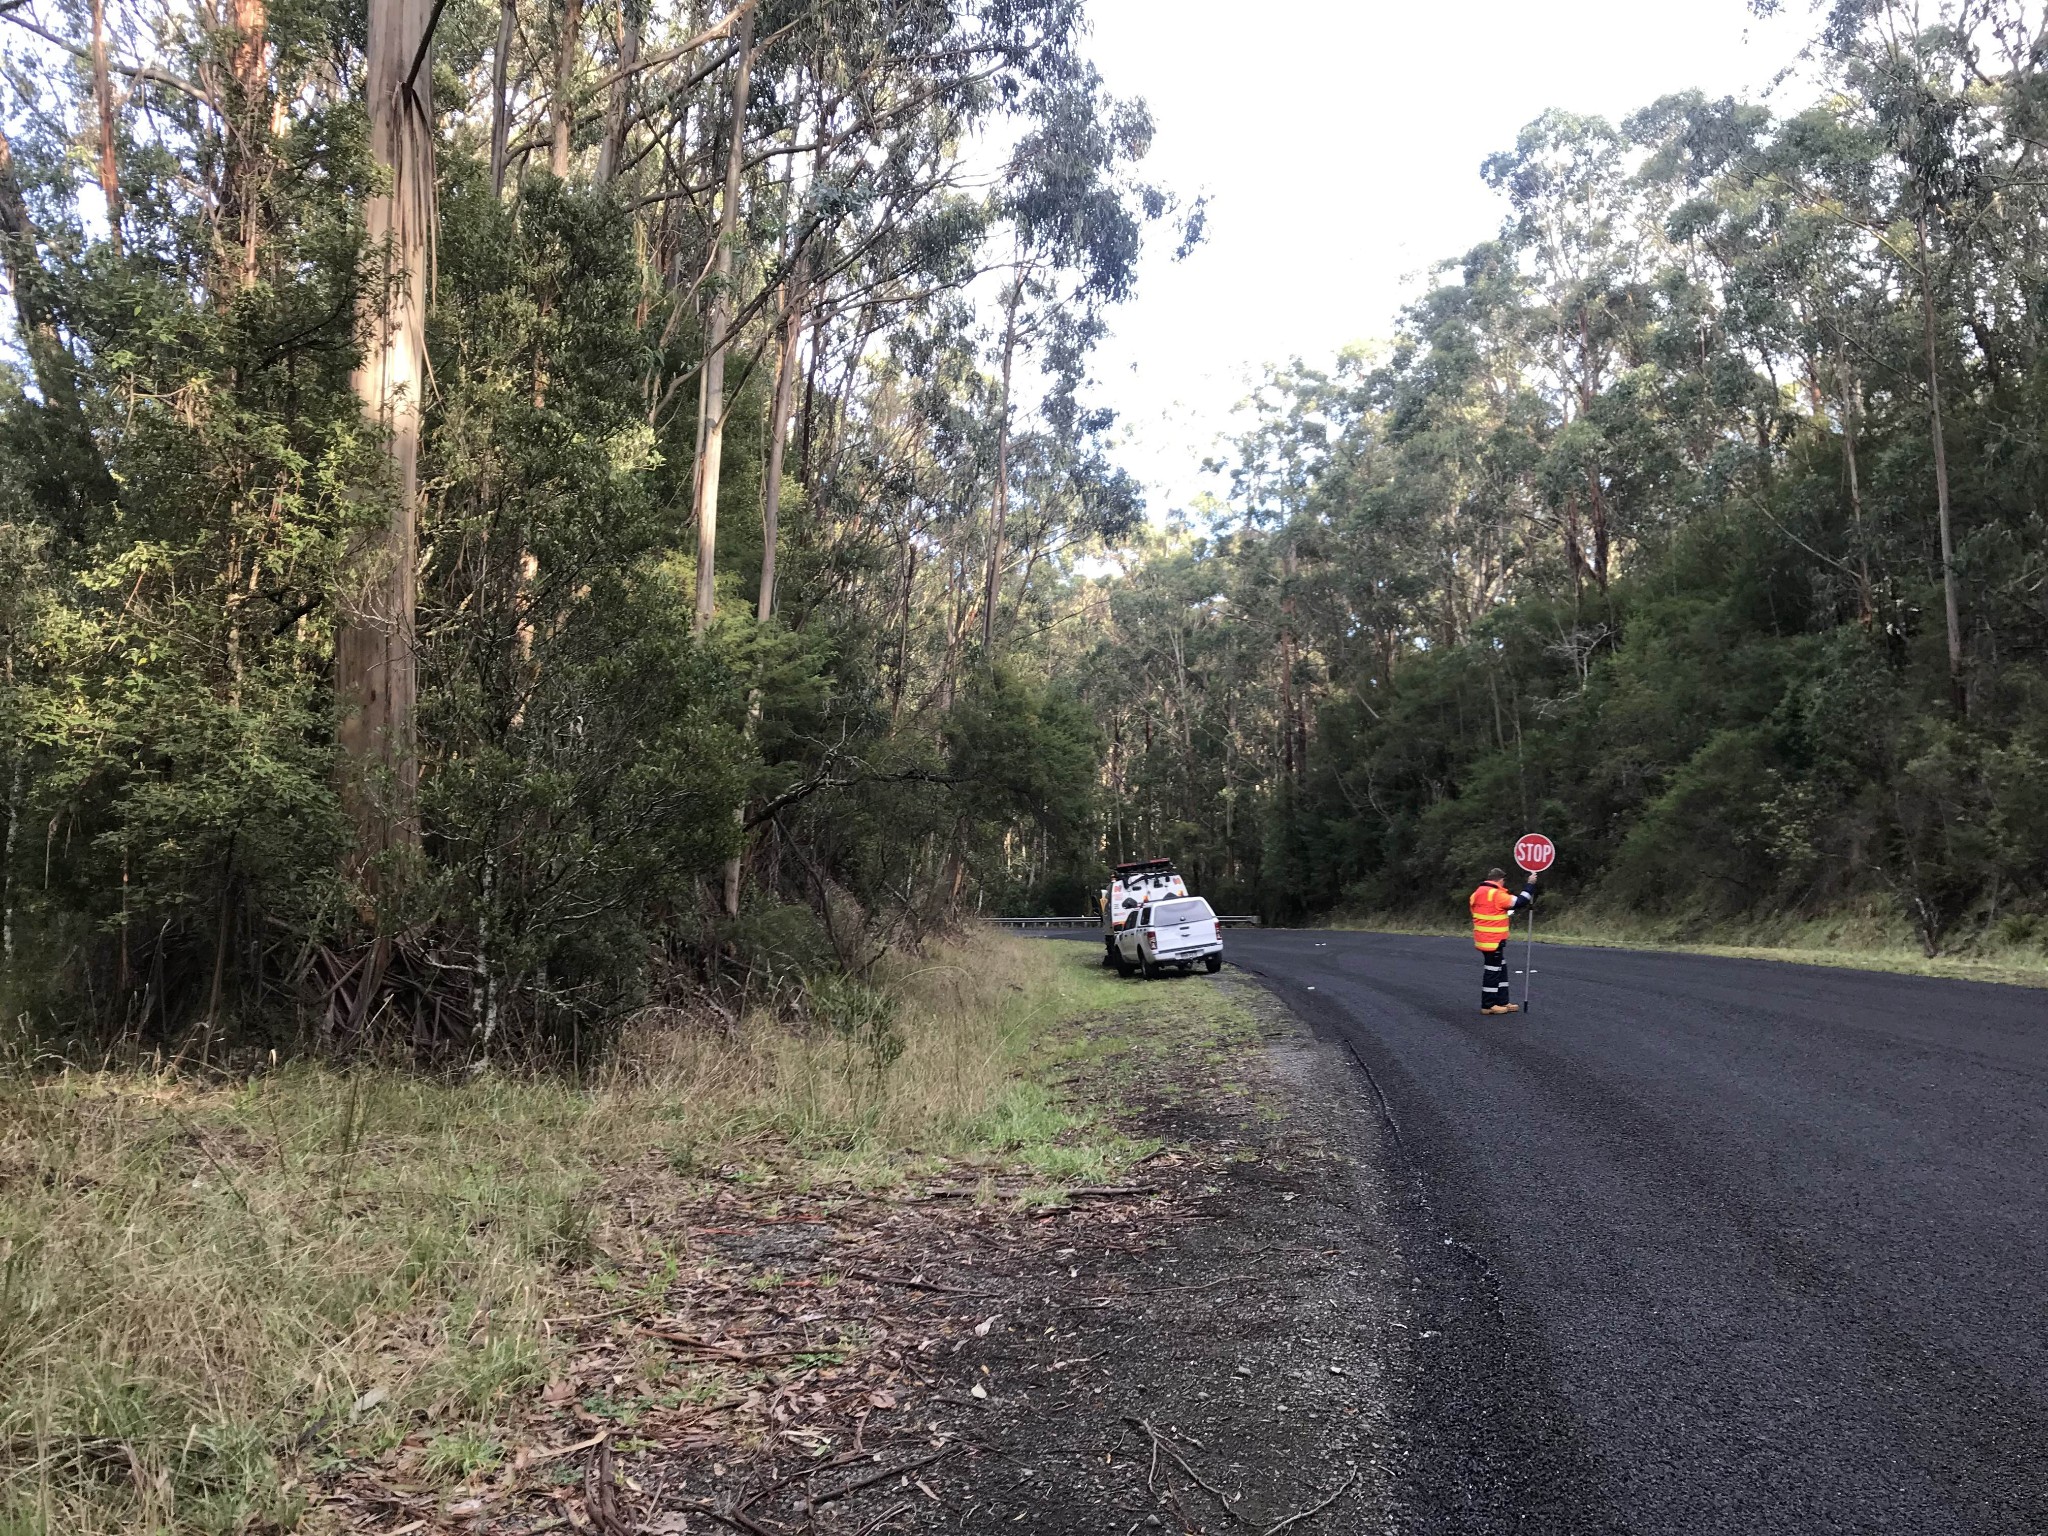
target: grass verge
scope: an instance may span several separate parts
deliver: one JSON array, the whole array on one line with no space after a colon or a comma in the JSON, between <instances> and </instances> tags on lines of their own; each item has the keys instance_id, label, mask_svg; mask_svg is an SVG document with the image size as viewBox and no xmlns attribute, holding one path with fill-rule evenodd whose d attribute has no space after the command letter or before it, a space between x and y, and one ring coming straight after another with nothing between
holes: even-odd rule
<instances>
[{"instance_id":1,"label":"grass verge","mask_svg":"<svg viewBox=\"0 0 2048 1536\"><path fill-rule=\"evenodd\" d=\"M236 1082L118 1073L0 1074L0 1536L286 1531L308 1525L323 1478L349 1464L406 1450L411 1476L446 1486L477 1478L505 1460L515 1409L549 1382L561 1313L650 1270L638 1201L676 1197L709 1181L787 1189L980 1179L1044 1201L1070 1185L1109 1182L1153 1149L1118 1130L1111 1094L1077 1095L1077 1081L1108 1082L1165 1052L1222 1046L1245 1021L1211 986L1122 982L1097 969L1092 947L987 935L898 964L873 987L835 980L814 990L809 1027L752 1019L730 1029L654 1014L639 1021L603 1082L591 1085L490 1073L456 1084L391 1072L299 1066Z\"/></svg>"},{"instance_id":2,"label":"grass verge","mask_svg":"<svg viewBox=\"0 0 2048 1536\"><path fill-rule=\"evenodd\" d=\"M2048 953L2031 933L2010 944L1989 936L1974 942L1971 951L1930 957L1894 923L1866 915L1790 920L1757 927L1706 931L1624 921L1569 911L1554 921L1538 917L1538 941L1594 947L1661 951L1839 967L1902 974L2048 988ZM1336 917L1326 926L1344 930L1433 935L1468 935L1469 925L1458 921L1427 922L1408 915Z\"/></svg>"}]
</instances>

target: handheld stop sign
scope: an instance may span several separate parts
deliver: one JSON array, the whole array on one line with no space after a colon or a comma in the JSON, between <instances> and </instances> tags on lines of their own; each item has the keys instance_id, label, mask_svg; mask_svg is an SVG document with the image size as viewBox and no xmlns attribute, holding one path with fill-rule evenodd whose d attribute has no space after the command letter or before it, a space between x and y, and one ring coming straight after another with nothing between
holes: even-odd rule
<instances>
[{"instance_id":1,"label":"handheld stop sign","mask_svg":"<svg viewBox=\"0 0 2048 1536\"><path fill-rule=\"evenodd\" d=\"M1551 839L1541 833L1530 833L1518 838L1513 856L1518 866L1532 876L1549 869L1555 862L1557 850ZM1525 1013L1532 1012L1531 994L1533 987L1533 943L1534 907L1531 903L1526 941L1522 1008Z\"/></svg>"}]
</instances>

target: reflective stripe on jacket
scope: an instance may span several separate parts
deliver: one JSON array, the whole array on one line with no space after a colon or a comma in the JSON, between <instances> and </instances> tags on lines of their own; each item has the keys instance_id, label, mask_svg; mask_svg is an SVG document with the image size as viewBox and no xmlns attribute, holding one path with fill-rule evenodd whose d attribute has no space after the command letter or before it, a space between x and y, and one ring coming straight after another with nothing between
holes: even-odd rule
<instances>
[{"instance_id":1,"label":"reflective stripe on jacket","mask_svg":"<svg viewBox=\"0 0 2048 1536\"><path fill-rule=\"evenodd\" d=\"M1508 892L1503 883L1489 880L1472 893L1469 904L1473 920L1474 945L1481 950L1490 950L1505 943L1510 935L1511 915L1518 905L1518 898Z\"/></svg>"}]
</instances>

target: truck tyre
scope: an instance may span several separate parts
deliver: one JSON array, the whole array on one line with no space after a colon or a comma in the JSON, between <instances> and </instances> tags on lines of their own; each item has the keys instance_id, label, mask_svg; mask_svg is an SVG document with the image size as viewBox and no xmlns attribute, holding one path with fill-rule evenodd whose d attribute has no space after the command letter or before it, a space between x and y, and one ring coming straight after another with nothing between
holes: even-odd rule
<instances>
[{"instance_id":1,"label":"truck tyre","mask_svg":"<svg viewBox=\"0 0 2048 1536\"><path fill-rule=\"evenodd\" d=\"M1143 978L1148 981L1156 979L1160 973L1149 956L1141 956L1140 964Z\"/></svg>"},{"instance_id":2,"label":"truck tyre","mask_svg":"<svg viewBox=\"0 0 2048 1536\"><path fill-rule=\"evenodd\" d=\"M1101 963L1102 967L1106 969L1115 967L1117 959L1116 948L1113 942L1106 942Z\"/></svg>"},{"instance_id":3,"label":"truck tyre","mask_svg":"<svg viewBox=\"0 0 2048 1536\"><path fill-rule=\"evenodd\" d=\"M1119 976L1129 979L1134 969L1123 955L1120 948L1113 952L1114 966Z\"/></svg>"},{"instance_id":4,"label":"truck tyre","mask_svg":"<svg viewBox=\"0 0 2048 1536\"><path fill-rule=\"evenodd\" d=\"M1205 958L1204 964L1207 972L1213 975L1219 973L1223 964L1223 957L1219 954L1214 954Z\"/></svg>"}]
</instances>

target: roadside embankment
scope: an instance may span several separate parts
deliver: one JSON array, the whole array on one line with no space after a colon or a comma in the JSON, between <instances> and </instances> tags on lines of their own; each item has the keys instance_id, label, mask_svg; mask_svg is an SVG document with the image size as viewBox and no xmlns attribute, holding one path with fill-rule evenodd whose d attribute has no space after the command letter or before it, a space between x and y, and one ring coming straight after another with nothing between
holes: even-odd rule
<instances>
[{"instance_id":1,"label":"roadside embankment","mask_svg":"<svg viewBox=\"0 0 2048 1536\"><path fill-rule=\"evenodd\" d=\"M705 1188L832 1184L875 1190L986 1167L1049 1186L1108 1178L1142 1150L1060 1108L1027 1070L1033 1040L1070 1006L1066 976L1041 970L1025 945L989 938L900 963L879 985L831 984L817 1024L644 1018L598 1084L484 1072L462 1081L433 1081L404 1071L293 1066L236 1081L166 1073L13 1067L0 1081L0 1529L57 1533L290 1528L321 1501L323 1480L339 1467L386 1463L424 1489L487 1478L514 1456L518 1405L553 1379L566 1348L559 1317L608 1307L651 1275L681 1275L688 1258L648 1223ZM669 1383L661 1390L706 1396L708 1385Z\"/></svg>"},{"instance_id":2,"label":"roadside embankment","mask_svg":"<svg viewBox=\"0 0 2048 1536\"><path fill-rule=\"evenodd\" d=\"M1301 1285L1322 1296L1345 1261L1294 1241L1302 1177L1339 1178L1335 1155L1294 1142L1247 989L1199 978L1147 985L1102 973L1092 947L979 935L896 966L873 987L828 983L812 1023L644 1019L598 1084L484 1073L460 1082L301 1065L231 1082L165 1074L13 1070L0 1089L0 1529L43 1536L141 1532L774 1529L799 1516L812 1529L907 1527L969 1507L1051 1508L1005 1457L1048 1468L1079 1426L1042 1416L1093 1409L1087 1483L1060 1495L1077 1520L1104 1500L1147 1513L1205 1500L1200 1465L1279 1517L1306 1509L1332 1464L1295 1454L1321 1407L1261 1451L1215 1466L1196 1426L1233 1393L1270 1418ZM1355 1428L1369 1361L1356 1351L1336 1372L1280 1392L1300 1414L1336 1393ZM1247 1291L1276 1318L1262 1344L1229 1327Z\"/></svg>"}]
</instances>

